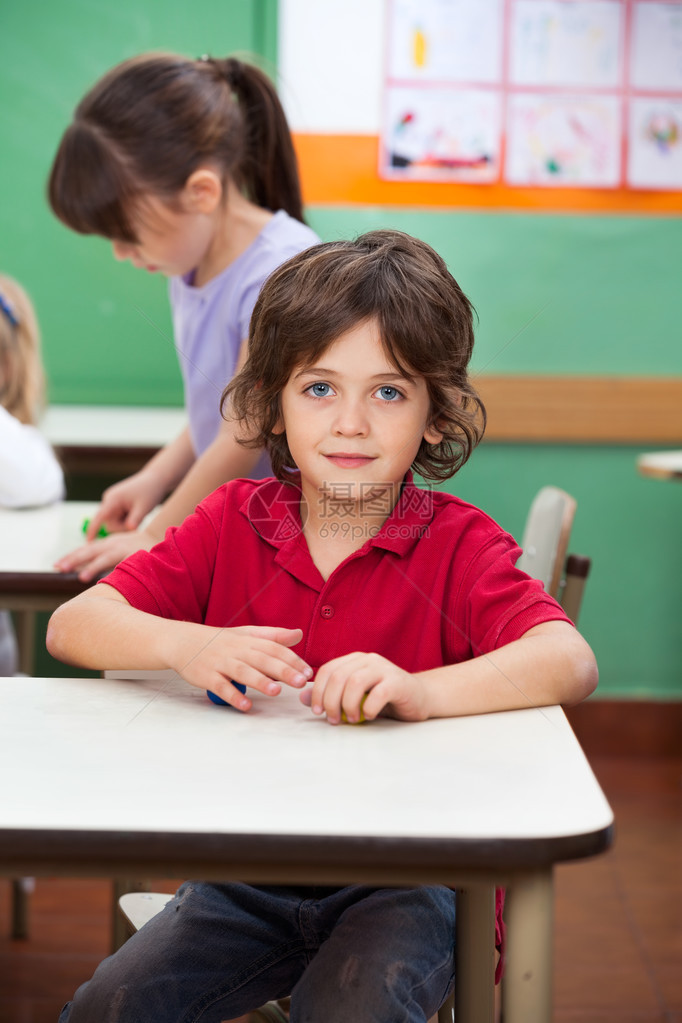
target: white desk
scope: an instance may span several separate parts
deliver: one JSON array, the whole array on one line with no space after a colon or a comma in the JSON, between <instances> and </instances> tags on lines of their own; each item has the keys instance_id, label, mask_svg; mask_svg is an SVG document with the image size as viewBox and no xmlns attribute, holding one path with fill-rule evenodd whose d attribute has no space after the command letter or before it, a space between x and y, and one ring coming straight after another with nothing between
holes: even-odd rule
<instances>
[{"instance_id":1,"label":"white desk","mask_svg":"<svg viewBox=\"0 0 682 1023\"><path fill-rule=\"evenodd\" d=\"M642 475L660 479L675 480L682 480L682 451L669 450L665 451L647 453L637 458L637 469Z\"/></svg>"},{"instance_id":2,"label":"white desk","mask_svg":"<svg viewBox=\"0 0 682 1023\"><path fill-rule=\"evenodd\" d=\"M74 405L50 405L41 422L42 430L59 455L66 470L72 472L94 473L125 476L139 469L160 448L180 434L187 424L186 412L182 407L103 406Z\"/></svg>"},{"instance_id":3,"label":"white desk","mask_svg":"<svg viewBox=\"0 0 682 1023\"><path fill-rule=\"evenodd\" d=\"M16 510L0 508L0 607L16 612L17 618L21 670L32 674L35 612L51 610L89 585L80 582L75 574L60 574L54 568L55 560L84 541L82 526L84 519L92 515L98 504L94 502L62 502L40 508Z\"/></svg>"},{"instance_id":4,"label":"white desk","mask_svg":"<svg viewBox=\"0 0 682 1023\"><path fill-rule=\"evenodd\" d=\"M409 724L383 720L368 725L331 727L302 707L291 690L272 700L254 694L254 710L246 715L217 706L182 681L87 679L1 679L0 684L0 776L14 778L0 805L0 873L41 875L236 878L249 882L410 884L442 882L458 888L457 1023L484 1023L492 1018L493 885L511 885L506 915L509 934L507 974L504 987L505 1023L550 1023L552 864L603 852L611 842L612 813L560 709L554 708Z\"/></svg>"}]
</instances>

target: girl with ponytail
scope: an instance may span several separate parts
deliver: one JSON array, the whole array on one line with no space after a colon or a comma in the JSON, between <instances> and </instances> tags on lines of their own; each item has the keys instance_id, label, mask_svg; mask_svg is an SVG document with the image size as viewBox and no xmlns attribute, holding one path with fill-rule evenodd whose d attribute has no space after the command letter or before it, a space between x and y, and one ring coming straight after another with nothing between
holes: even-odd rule
<instances>
[{"instance_id":1,"label":"girl with ponytail","mask_svg":"<svg viewBox=\"0 0 682 1023\"><path fill-rule=\"evenodd\" d=\"M319 240L304 223L297 164L286 117L271 81L256 67L232 57L191 59L163 53L138 56L111 69L84 97L62 139L51 170L48 187L50 205L58 218L77 233L101 235L111 241L115 258L168 277L176 347L183 377L188 428L134 475L108 488L89 526L86 544L62 558L56 567L89 581L138 549L149 548L164 536L167 526L179 524L208 493L231 478L272 474L266 454L239 445L236 424L220 415L221 393L245 360L250 315L264 279L285 260ZM159 509L141 529L142 520L158 505ZM112 535L95 540L102 525Z\"/></svg>"}]
</instances>

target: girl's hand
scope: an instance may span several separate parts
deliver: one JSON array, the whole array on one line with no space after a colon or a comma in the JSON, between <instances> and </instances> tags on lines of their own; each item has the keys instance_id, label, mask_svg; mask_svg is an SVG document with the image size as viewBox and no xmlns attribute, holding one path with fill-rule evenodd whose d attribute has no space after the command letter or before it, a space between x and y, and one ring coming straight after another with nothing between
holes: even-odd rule
<instances>
[{"instance_id":1,"label":"girl's hand","mask_svg":"<svg viewBox=\"0 0 682 1023\"><path fill-rule=\"evenodd\" d=\"M144 531L114 533L107 537L93 540L71 551L58 560L54 566L60 573L77 572L80 580L84 582L90 582L105 572L115 567L118 563L139 550L149 550L158 542L157 538Z\"/></svg>"},{"instance_id":2,"label":"girl's hand","mask_svg":"<svg viewBox=\"0 0 682 1023\"><path fill-rule=\"evenodd\" d=\"M357 723L363 718L373 720L380 714L410 721L424 720L427 716L425 687L418 674L410 674L380 655L373 653L355 652L327 662L318 670L312 687L301 694L300 700L319 716L325 713L330 724L340 724L343 714L349 723Z\"/></svg>"},{"instance_id":3,"label":"girl's hand","mask_svg":"<svg viewBox=\"0 0 682 1023\"><path fill-rule=\"evenodd\" d=\"M143 469L139 472L111 486L104 491L101 504L90 520L86 534L86 538L91 541L97 537L100 527L104 526L111 533L137 529L143 519L165 496L162 484L156 475Z\"/></svg>"},{"instance_id":4,"label":"girl's hand","mask_svg":"<svg viewBox=\"0 0 682 1023\"><path fill-rule=\"evenodd\" d=\"M175 630L178 641L177 649L170 649L169 665L188 682L198 688L211 691L239 710L248 711L253 702L232 685L233 681L272 696L279 695L282 683L297 688L303 687L312 676L312 670L300 656L288 648L302 641L302 630L260 626L248 626L222 629L206 626L197 626L192 631L190 639L186 630Z\"/></svg>"}]
</instances>

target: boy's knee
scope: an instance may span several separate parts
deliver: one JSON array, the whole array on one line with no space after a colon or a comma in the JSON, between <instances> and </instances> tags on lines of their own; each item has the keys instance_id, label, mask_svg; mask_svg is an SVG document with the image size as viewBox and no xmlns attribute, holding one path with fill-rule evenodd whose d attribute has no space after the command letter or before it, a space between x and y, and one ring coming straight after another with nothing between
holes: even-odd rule
<instances>
[{"instance_id":1,"label":"boy's knee","mask_svg":"<svg viewBox=\"0 0 682 1023\"><path fill-rule=\"evenodd\" d=\"M119 1023L136 1023L137 1017L130 1014L127 996L127 986L120 986L113 991L105 990L98 993L97 986L91 980L81 986L76 992L72 1001L63 1007L58 1023Z\"/></svg>"},{"instance_id":2,"label":"boy's knee","mask_svg":"<svg viewBox=\"0 0 682 1023\"><path fill-rule=\"evenodd\" d=\"M291 1012L291 1023L338 1023L384 1023L387 1019L395 1023L415 1023L429 1018L436 1013L447 995L451 982L451 964L447 963L428 978L418 975L415 962L399 960L382 963L367 961L366 957L350 954L338 964L335 976L325 969L319 970L308 968L292 993Z\"/></svg>"},{"instance_id":3,"label":"boy's knee","mask_svg":"<svg viewBox=\"0 0 682 1023\"><path fill-rule=\"evenodd\" d=\"M70 1003L63 1009L58 1023L148 1023L153 1019L155 1023L175 1023L177 1016L170 1011L175 999L176 993L173 983L165 985L162 993L150 986L150 976L153 972L143 953L133 959L125 945L117 953L101 962L90 980L79 987Z\"/></svg>"}]
</instances>

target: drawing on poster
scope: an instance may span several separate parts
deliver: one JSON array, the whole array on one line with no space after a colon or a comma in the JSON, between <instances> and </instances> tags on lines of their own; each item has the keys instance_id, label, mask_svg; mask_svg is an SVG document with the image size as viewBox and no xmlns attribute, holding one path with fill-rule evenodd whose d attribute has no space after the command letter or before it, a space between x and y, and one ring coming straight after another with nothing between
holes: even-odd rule
<instances>
[{"instance_id":1,"label":"drawing on poster","mask_svg":"<svg viewBox=\"0 0 682 1023\"><path fill-rule=\"evenodd\" d=\"M389 26L388 75L392 81L416 80L421 81L480 83L499 82L502 66L502 0L427 0L395 0L391 7Z\"/></svg>"},{"instance_id":2,"label":"drawing on poster","mask_svg":"<svg viewBox=\"0 0 682 1023\"><path fill-rule=\"evenodd\" d=\"M621 79L622 38L624 29L622 4L599 0L576 0L570 3L558 3L554 0L517 0L512 6L510 42L510 79L514 84L525 85L603 88L616 87Z\"/></svg>"},{"instance_id":3,"label":"drawing on poster","mask_svg":"<svg viewBox=\"0 0 682 1023\"><path fill-rule=\"evenodd\" d=\"M382 162L382 173L388 177L424 180L457 180L471 182L491 182L499 177L501 121L501 102L498 93L485 90L445 88L422 90L396 86L389 89L386 99Z\"/></svg>"},{"instance_id":4,"label":"drawing on poster","mask_svg":"<svg viewBox=\"0 0 682 1023\"><path fill-rule=\"evenodd\" d=\"M653 2L634 3L631 67L631 84L635 89L674 90L682 90L682 4Z\"/></svg>"},{"instance_id":5,"label":"drawing on poster","mask_svg":"<svg viewBox=\"0 0 682 1023\"><path fill-rule=\"evenodd\" d=\"M508 111L508 142L505 178L512 185L615 187L619 183L620 133L619 103L614 97L591 95L569 97L531 93L511 96Z\"/></svg>"},{"instance_id":6,"label":"drawing on poster","mask_svg":"<svg viewBox=\"0 0 682 1023\"><path fill-rule=\"evenodd\" d=\"M631 188L678 190L682 189L682 99L675 101L655 97L635 98L630 105L629 142L627 178L628 184Z\"/></svg>"}]
</instances>

